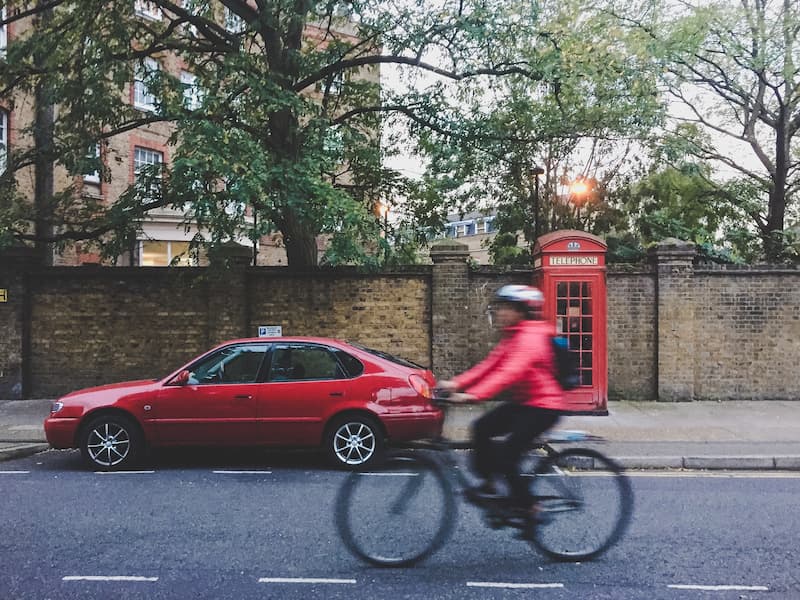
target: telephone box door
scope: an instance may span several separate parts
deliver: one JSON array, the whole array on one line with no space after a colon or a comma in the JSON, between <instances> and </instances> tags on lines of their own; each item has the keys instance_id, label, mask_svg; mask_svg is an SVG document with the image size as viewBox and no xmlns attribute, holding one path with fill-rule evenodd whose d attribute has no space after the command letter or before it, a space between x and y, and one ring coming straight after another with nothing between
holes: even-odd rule
<instances>
[{"instance_id":1,"label":"telephone box door","mask_svg":"<svg viewBox=\"0 0 800 600\"><path fill-rule=\"evenodd\" d=\"M570 351L577 355L580 372L580 385L572 390L565 391L565 398L573 411L600 414L607 414L607 359L606 322L605 247L604 241L583 232L571 231L558 231L540 237L535 248L535 285L539 286L545 296L545 318L554 323L557 334L567 337Z\"/></svg>"}]
</instances>

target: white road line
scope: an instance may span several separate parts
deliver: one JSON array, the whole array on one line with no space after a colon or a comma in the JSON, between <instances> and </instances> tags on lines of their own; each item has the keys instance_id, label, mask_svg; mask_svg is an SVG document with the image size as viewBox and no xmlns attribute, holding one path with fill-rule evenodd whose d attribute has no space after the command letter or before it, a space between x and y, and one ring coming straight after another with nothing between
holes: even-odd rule
<instances>
[{"instance_id":1,"label":"white road line","mask_svg":"<svg viewBox=\"0 0 800 600\"><path fill-rule=\"evenodd\" d=\"M732 585L669 585L666 587L673 589L703 591L769 591L769 587L764 586Z\"/></svg>"},{"instance_id":2,"label":"white road line","mask_svg":"<svg viewBox=\"0 0 800 600\"><path fill-rule=\"evenodd\" d=\"M66 576L61 579L64 581L111 581L134 582L154 582L158 581L158 577L130 576Z\"/></svg>"},{"instance_id":3,"label":"white road line","mask_svg":"<svg viewBox=\"0 0 800 600\"><path fill-rule=\"evenodd\" d=\"M410 472L363 472L359 475L366 476L391 477L411 477L418 476L420 473Z\"/></svg>"},{"instance_id":4,"label":"white road line","mask_svg":"<svg viewBox=\"0 0 800 600\"><path fill-rule=\"evenodd\" d=\"M468 582L465 584L470 587L496 588L519 589L538 589L559 588L563 588L565 584L559 583L518 583L496 582Z\"/></svg>"},{"instance_id":5,"label":"white road line","mask_svg":"<svg viewBox=\"0 0 800 600\"><path fill-rule=\"evenodd\" d=\"M22 470L18 471L0 471L0 474L4 475L23 474L29 474L30 472L31 471Z\"/></svg>"},{"instance_id":6,"label":"white road line","mask_svg":"<svg viewBox=\"0 0 800 600\"><path fill-rule=\"evenodd\" d=\"M256 470L214 470L213 473L216 474L270 474L273 472L269 470L260 470L262 471Z\"/></svg>"},{"instance_id":7,"label":"white road line","mask_svg":"<svg viewBox=\"0 0 800 600\"><path fill-rule=\"evenodd\" d=\"M356 579L343 579L321 578L261 578L257 581L260 583L293 583L316 584L356 584Z\"/></svg>"},{"instance_id":8,"label":"white road line","mask_svg":"<svg viewBox=\"0 0 800 600\"><path fill-rule=\"evenodd\" d=\"M139 474L152 474L156 472L153 470L132 470L130 471L95 471L94 474L105 475L116 475Z\"/></svg>"}]
</instances>

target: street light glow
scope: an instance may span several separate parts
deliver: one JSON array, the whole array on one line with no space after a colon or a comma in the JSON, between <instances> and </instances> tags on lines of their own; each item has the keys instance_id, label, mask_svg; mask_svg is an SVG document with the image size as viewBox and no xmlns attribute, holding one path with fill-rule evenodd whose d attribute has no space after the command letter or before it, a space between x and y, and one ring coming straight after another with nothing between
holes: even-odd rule
<instances>
[{"instance_id":1,"label":"street light glow","mask_svg":"<svg viewBox=\"0 0 800 600\"><path fill-rule=\"evenodd\" d=\"M589 191L589 187L587 183L583 180L576 180L571 183L569 188L571 193L575 195L580 196L585 195Z\"/></svg>"}]
</instances>

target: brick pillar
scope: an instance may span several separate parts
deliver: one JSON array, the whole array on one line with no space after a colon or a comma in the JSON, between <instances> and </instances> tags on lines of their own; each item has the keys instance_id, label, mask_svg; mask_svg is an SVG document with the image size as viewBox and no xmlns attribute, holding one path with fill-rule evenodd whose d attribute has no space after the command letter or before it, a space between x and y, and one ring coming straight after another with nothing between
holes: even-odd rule
<instances>
[{"instance_id":1,"label":"brick pillar","mask_svg":"<svg viewBox=\"0 0 800 600\"><path fill-rule=\"evenodd\" d=\"M209 345L214 345L227 340L246 337L255 337L258 333L249 330L248 267L252 260L252 249L231 241L210 251L210 266L207 272L206 292L208 301L207 336Z\"/></svg>"},{"instance_id":2,"label":"brick pillar","mask_svg":"<svg viewBox=\"0 0 800 600\"><path fill-rule=\"evenodd\" d=\"M29 282L31 270L37 262L37 254L33 248L15 247L0 253L0 311L0 399L20 399L28 397L30 392L30 325L31 303Z\"/></svg>"},{"instance_id":3,"label":"brick pillar","mask_svg":"<svg viewBox=\"0 0 800 600\"><path fill-rule=\"evenodd\" d=\"M694 386L695 342L696 331L693 280L694 271L693 262L696 253L694 244L673 239L667 239L657 244L650 252L651 259L655 262L657 277L657 392L659 401L692 401L695 393Z\"/></svg>"},{"instance_id":4,"label":"brick pillar","mask_svg":"<svg viewBox=\"0 0 800 600\"><path fill-rule=\"evenodd\" d=\"M431 324L432 346L432 369L438 378L445 379L452 377L469 367L467 346L469 342L467 331L469 327L468 318L469 281L470 277L468 261L469 251L466 245L448 240L436 243L431 246L430 255L434 265L432 275L432 319Z\"/></svg>"}]
</instances>

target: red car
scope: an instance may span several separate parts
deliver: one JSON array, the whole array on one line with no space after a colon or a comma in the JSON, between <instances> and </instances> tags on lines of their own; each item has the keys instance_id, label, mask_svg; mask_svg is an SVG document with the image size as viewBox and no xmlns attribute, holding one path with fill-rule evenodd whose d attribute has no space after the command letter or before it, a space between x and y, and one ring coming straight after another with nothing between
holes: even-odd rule
<instances>
[{"instance_id":1,"label":"red car","mask_svg":"<svg viewBox=\"0 0 800 600\"><path fill-rule=\"evenodd\" d=\"M147 446L320 446L337 465L349 468L364 468L379 459L386 443L433 437L441 432L443 412L431 404L434 376L429 370L386 353L330 339L281 337L235 340L221 344L164 378L107 385L73 392L54 402L44 426L48 442L55 448L78 448L93 469L114 470L129 468Z\"/></svg>"}]
</instances>

